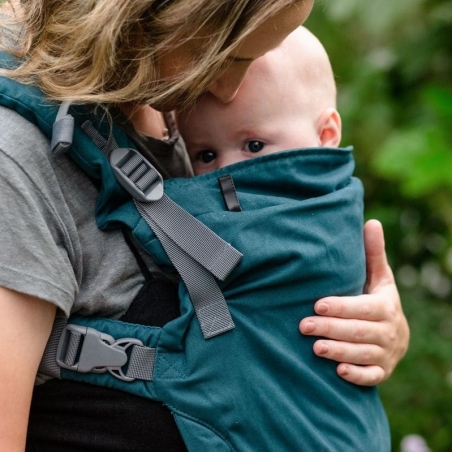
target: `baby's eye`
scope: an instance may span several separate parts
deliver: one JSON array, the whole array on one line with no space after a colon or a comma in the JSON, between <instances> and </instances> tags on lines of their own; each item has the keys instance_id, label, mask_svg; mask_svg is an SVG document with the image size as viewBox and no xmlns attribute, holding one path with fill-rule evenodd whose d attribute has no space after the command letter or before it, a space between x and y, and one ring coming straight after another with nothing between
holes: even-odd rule
<instances>
[{"instance_id":1,"label":"baby's eye","mask_svg":"<svg viewBox=\"0 0 452 452\"><path fill-rule=\"evenodd\" d=\"M245 145L245 149L250 152L253 153L257 153L261 151L264 148L265 144L264 142L256 140L251 140L253 141L248 141Z\"/></svg>"},{"instance_id":2,"label":"baby's eye","mask_svg":"<svg viewBox=\"0 0 452 452\"><path fill-rule=\"evenodd\" d=\"M199 152L197 156L197 159L204 163L210 163L214 160L216 159L216 153L213 151L209 150L205 150L200 152Z\"/></svg>"}]
</instances>

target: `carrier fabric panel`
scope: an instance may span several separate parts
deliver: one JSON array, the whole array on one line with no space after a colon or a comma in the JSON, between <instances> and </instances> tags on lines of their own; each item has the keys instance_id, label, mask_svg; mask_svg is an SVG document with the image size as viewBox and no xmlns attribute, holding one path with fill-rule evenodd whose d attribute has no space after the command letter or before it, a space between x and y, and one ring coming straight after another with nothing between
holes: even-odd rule
<instances>
[{"instance_id":1,"label":"carrier fabric panel","mask_svg":"<svg viewBox=\"0 0 452 452\"><path fill-rule=\"evenodd\" d=\"M209 340L204 340L191 303L183 285L180 289L182 315L161 329L136 326L98 319L99 329L118 337L142 337L145 345L157 347L154 382L122 383L109 374L79 374L62 369L68 378L115 387L162 401L171 408L190 451L217 450L248 452L263 451L386 451L390 450L388 425L376 389L355 386L340 379L335 372L336 363L318 358L312 354L313 338L303 337L298 331L298 320L313 313L313 304L318 298L328 295L351 295L361 293L365 276L362 236L362 187L358 180L352 177L353 161L350 149L304 149L249 160L209 174L186 180L177 179L165 182L167 194L228 241L245 255L239 265L221 286L236 326L234 330ZM96 211L99 226L106 229L123 224L133 228L146 247L169 264L160 245L147 228L125 192L116 184L113 174L102 153L94 147L77 126L70 155L91 177L103 179ZM0 104L13 108L49 135L57 109L44 103L37 91L3 78ZM216 179L227 174L233 177L243 212L227 212ZM115 138L119 145L127 147L130 143L126 136L115 131ZM76 120L87 117L84 106ZM87 319L87 324L96 327L96 319ZM105 132L111 131L106 122Z\"/></svg>"},{"instance_id":2,"label":"carrier fabric panel","mask_svg":"<svg viewBox=\"0 0 452 452\"><path fill-rule=\"evenodd\" d=\"M298 329L299 320L314 313L313 306L317 299L330 295L354 295L362 293L365 277L365 260L362 235L363 221L363 192L361 182L352 176L354 165L351 149L320 149L316 148L285 152L243 162L191 179L176 179L166 183L166 194L243 253L243 260L221 286L236 326L234 330L207 341L203 339L187 292L182 283L180 289L182 316L164 327L159 341L154 386L158 398L166 403L174 413L189 450L200 451L215 438L216 450L257 451L386 451L390 449L388 424L376 388L354 386L336 375L337 363L316 357L311 350L316 338L302 336ZM216 178L227 174L233 177L242 212L226 211ZM148 244L159 256L165 256L156 240Z\"/></svg>"}]
</instances>

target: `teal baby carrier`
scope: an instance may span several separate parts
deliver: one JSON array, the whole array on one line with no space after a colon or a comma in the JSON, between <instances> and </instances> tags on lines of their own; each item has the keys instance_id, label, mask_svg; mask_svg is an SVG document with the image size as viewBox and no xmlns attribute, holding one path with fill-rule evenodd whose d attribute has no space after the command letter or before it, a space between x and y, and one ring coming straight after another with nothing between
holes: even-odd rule
<instances>
[{"instance_id":1,"label":"teal baby carrier","mask_svg":"<svg viewBox=\"0 0 452 452\"><path fill-rule=\"evenodd\" d=\"M346 383L336 375L336 363L316 357L312 352L313 338L302 336L298 330L299 319L314 314L313 303L326 295L354 295L362 293L365 276L365 262L362 241L362 185L352 174L354 167L351 149L303 149L274 154L240 163L191 179L162 180L133 150L133 145L122 131L88 113L86 107L70 107L69 112L45 101L38 90L1 78L0 83L0 104L13 109L39 127L52 141L51 147L57 152L63 149L92 178L102 183L95 214L99 227L105 230L125 226L131 230L134 238L164 268L172 272L176 266L183 279L179 292L181 316L160 328L130 324L110 319L77 316L57 321L40 370L52 376L111 387L162 402L171 409L189 451L247 452L264 451L390 451L388 423L376 389ZM142 167L144 172L130 184L130 173Z\"/></svg>"}]
</instances>

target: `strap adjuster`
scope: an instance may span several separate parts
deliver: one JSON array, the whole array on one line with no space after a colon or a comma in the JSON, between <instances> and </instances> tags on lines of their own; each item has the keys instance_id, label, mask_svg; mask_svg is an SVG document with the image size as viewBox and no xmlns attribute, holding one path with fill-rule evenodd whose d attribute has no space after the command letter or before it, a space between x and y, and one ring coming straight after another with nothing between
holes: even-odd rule
<instances>
[{"instance_id":1,"label":"strap adjuster","mask_svg":"<svg viewBox=\"0 0 452 452\"><path fill-rule=\"evenodd\" d=\"M132 338L123 338L116 340L108 334L102 333L95 329L77 325L67 324L61 334L57 349L56 360L58 365L63 368L82 373L103 373L108 372L118 379L129 382L135 380L135 378L129 377L124 374L122 367L128 362L128 356L126 350L132 345L144 346L140 340Z\"/></svg>"},{"instance_id":2,"label":"strap adjuster","mask_svg":"<svg viewBox=\"0 0 452 452\"><path fill-rule=\"evenodd\" d=\"M163 186L163 178L157 170L136 150L128 148L116 148L111 152L110 159L110 163L118 182L138 201L145 202L156 201L162 198L164 193Z\"/></svg>"}]
</instances>

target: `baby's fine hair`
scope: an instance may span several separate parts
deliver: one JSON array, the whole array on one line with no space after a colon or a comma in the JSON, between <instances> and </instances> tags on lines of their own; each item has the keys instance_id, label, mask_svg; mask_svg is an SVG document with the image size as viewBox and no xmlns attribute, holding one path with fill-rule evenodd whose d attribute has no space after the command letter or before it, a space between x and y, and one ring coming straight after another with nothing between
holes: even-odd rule
<instances>
[{"instance_id":1,"label":"baby's fine hair","mask_svg":"<svg viewBox=\"0 0 452 452\"><path fill-rule=\"evenodd\" d=\"M8 13L0 15L0 27L12 27L20 30L13 47L3 38L2 47L22 59L23 63L14 70L7 71L6 75L26 83L35 84L53 100L68 100L78 103L110 103L132 102L143 104L153 104L177 92L186 92L188 105L208 86L227 62L226 58L241 42L248 35L267 19L289 5L302 4L303 0L84 0L5 0L2 9ZM170 80L158 80L158 57L189 40L201 37L201 46L193 64L182 73Z\"/></svg>"}]
</instances>

